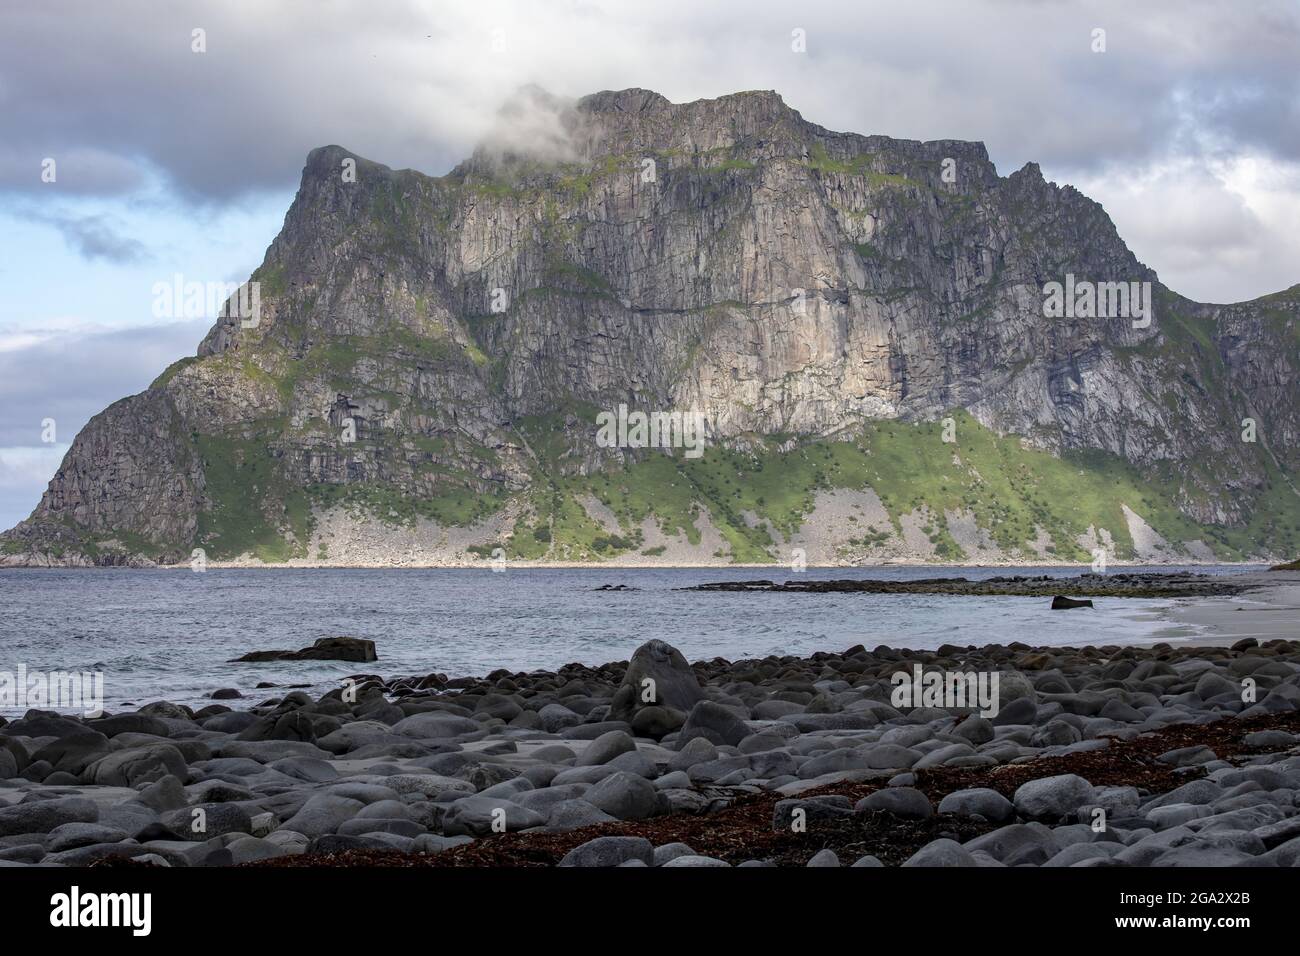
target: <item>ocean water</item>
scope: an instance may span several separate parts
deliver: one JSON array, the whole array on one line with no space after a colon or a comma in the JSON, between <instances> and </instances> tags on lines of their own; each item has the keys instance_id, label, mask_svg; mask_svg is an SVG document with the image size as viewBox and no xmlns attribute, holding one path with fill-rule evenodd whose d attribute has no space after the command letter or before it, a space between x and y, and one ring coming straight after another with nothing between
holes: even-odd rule
<instances>
[{"instance_id":1,"label":"ocean water","mask_svg":"<svg viewBox=\"0 0 1300 956\"><path fill-rule=\"evenodd\" d=\"M1161 638L1168 600L1100 599L1092 612L1053 613L1046 598L905 595L685 592L676 589L709 581L792 578L788 569L685 569L464 569L210 569L203 573L181 570L75 569L0 570L0 672L103 671L105 706L110 710L162 699L201 705L213 689L234 686L249 697L232 705L245 707L271 694L253 689L258 682L312 685L318 692L359 671L391 676L442 672L451 676L480 675L500 667L515 670L552 669L568 662L595 664L624 659L651 637L668 640L692 660L720 656L730 659L841 650L856 644L917 648L1019 641L1044 645L1150 642ZM359 636L376 641L379 662L367 665L332 662L228 663L249 650L303 648L321 636ZM1078 568L895 567L808 569L801 578L917 578L943 576L988 577L1000 574L1076 575ZM1230 575L1250 568L1227 566L1193 570ZM595 591L605 584L637 588L626 592ZM9 716L26 708L0 707Z\"/></svg>"}]
</instances>

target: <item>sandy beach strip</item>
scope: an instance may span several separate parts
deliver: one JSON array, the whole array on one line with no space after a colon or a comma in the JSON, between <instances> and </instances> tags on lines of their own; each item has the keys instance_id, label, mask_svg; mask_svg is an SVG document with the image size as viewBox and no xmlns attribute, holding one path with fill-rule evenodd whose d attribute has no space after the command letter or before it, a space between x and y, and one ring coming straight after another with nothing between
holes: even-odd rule
<instances>
[{"instance_id":1,"label":"sandy beach strip","mask_svg":"<svg viewBox=\"0 0 1300 956\"><path fill-rule=\"evenodd\" d=\"M1273 638L1294 639L1300 636L1300 572L1259 572L1270 579L1270 583L1241 595L1176 599L1164 614L1170 626L1158 635L1160 639L1202 645L1229 645L1239 640L1252 637L1262 642Z\"/></svg>"}]
</instances>

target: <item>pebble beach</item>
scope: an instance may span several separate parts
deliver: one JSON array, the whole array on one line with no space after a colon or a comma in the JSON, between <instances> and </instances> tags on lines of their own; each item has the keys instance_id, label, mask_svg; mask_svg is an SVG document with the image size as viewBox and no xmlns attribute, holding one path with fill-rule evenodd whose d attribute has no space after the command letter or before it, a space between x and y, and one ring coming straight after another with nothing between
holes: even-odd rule
<instances>
[{"instance_id":1,"label":"pebble beach","mask_svg":"<svg viewBox=\"0 0 1300 956\"><path fill-rule=\"evenodd\" d=\"M35 710L0 725L0 866L859 866L1292 866L1300 862L1300 640L1244 637L1229 644L941 647L931 650L859 646L800 657L688 661L666 641L649 641L616 663L454 678L437 673L391 677L359 673L318 698L290 688L260 690L255 703L226 688L202 709L158 700L132 711L85 718ZM896 674L921 673L998 675L996 714L968 706L898 706Z\"/></svg>"}]
</instances>

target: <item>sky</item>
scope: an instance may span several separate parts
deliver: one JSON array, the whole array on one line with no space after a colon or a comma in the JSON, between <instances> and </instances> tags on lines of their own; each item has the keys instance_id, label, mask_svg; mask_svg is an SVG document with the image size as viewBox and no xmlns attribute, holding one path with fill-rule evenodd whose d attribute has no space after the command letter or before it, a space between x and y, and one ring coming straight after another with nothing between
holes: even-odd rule
<instances>
[{"instance_id":1,"label":"sky","mask_svg":"<svg viewBox=\"0 0 1300 956\"><path fill-rule=\"evenodd\" d=\"M147 386L171 361L193 353L213 317L155 315L156 282L242 282L259 263L284 219L308 150L331 142L392 167L446 173L490 130L499 105L525 83L571 98L604 89L648 87L679 103L749 89L775 89L808 120L832 129L905 138L981 140L1003 176L1034 160L1049 180L1071 184L1103 204L1132 250L1172 288L1201 302L1243 301L1300 283L1300 6L1295 0L1064 2L1053 0L799 0L654 0L224 0L212 2L114 0L6 0L0 11L0 331L0 529L28 516L79 428L100 409Z\"/></svg>"}]
</instances>

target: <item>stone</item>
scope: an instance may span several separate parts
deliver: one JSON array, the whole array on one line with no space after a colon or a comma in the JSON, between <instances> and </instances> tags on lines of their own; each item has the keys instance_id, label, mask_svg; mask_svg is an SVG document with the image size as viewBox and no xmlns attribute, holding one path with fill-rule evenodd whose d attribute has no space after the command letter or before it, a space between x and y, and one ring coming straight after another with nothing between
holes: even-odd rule
<instances>
[{"instance_id":1,"label":"stone","mask_svg":"<svg viewBox=\"0 0 1300 956\"><path fill-rule=\"evenodd\" d=\"M0 838L16 834L48 833L61 825L72 823L94 823L98 821L99 811L97 805L89 800L77 797L68 797L15 804L0 807Z\"/></svg>"},{"instance_id":2,"label":"stone","mask_svg":"<svg viewBox=\"0 0 1300 956\"><path fill-rule=\"evenodd\" d=\"M236 865L274 858L286 855L289 851L273 842L253 836L247 836L233 842L226 848L230 854L232 864Z\"/></svg>"},{"instance_id":3,"label":"stone","mask_svg":"<svg viewBox=\"0 0 1300 956\"><path fill-rule=\"evenodd\" d=\"M659 740L668 734L678 730L684 725L687 716L683 711L667 706L651 705L640 707L631 718L631 727L635 735Z\"/></svg>"},{"instance_id":4,"label":"stone","mask_svg":"<svg viewBox=\"0 0 1300 956\"><path fill-rule=\"evenodd\" d=\"M938 813L969 817L978 816L994 823L1004 823L1015 817L1015 808L1012 802L1000 793L989 788L972 788L952 792L943 797L938 806Z\"/></svg>"},{"instance_id":5,"label":"stone","mask_svg":"<svg viewBox=\"0 0 1300 956\"><path fill-rule=\"evenodd\" d=\"M599 824L616 822L618 818L597 808L583 799L574 799L562 800L550 807L545 830L561 832Z\"/></svg>"},{"instance_id":6,"label":"stone","mask_svg":"<svg viewBox=\"0 0 1300 956\"><path fill-rule=\"evenodd\" d=\"M669 768L674 771L687 770L696 764L709 762L718 759L718 752L716 746L705 737L695 737L688 742L669 760Z\"/></svg>"},{"instance_id":7,"label":"stone","mask_svg":"<svg viewBox=\"0 0 1300 956\"><path fill-rule=\"evenodd\" d=\"M102 733L94 731L85 731L66 735L55 739L32 753L32 761L44 761L50 764L52 772L64 772L79 776L92 763L107 755L111 750L108 737Z\"/></svg>"},{"instance_id":8,"label":"stone","mask_svg":"<svg viewBox=\"0 0 1300 956\"><path fill-rule=\"evenodd\" d=\"M968 850L954 840L942 838L929 842L901 865L905 867L975 867L977 863Z\"/></svg>"},{"instance_id":9,"label":"stone","mask_svg":"<svg viewBox=\"0 0 1300 956\"><path fill-rule=\"evenodd\" d=\"M928 819L934 812L929 800L921 791L906 787L888 787L871 794L858 801L854 809L859 812L868 811L886 812L904 819Z\"/></svg>"},{"instance_id":10,"label":"stone","mask_svg":"<svg viewBox=\"0 0 1300 956\"><path fill-rule=\"evenodd\" d=\"M126 839L128 835L123 831L95 823L71 822L57 826L49 832L45 848L50 852L57 852L97 844L116 843Z\"/></svg>"},{"instance_id":11,"label":"stone","mask_svg":"<svg viewBox=\"0 0 1300 956\"><path fill-rule=\"evenodd\" d=\"M377 657L374 641L349 637L324 637L316 640L311 646L295 651L274 650L249 652L230 662L260 662L306 660L334 660L364 663L376 661Z\"/></svg>"},{"instance_id":12,"label":"stone","mask_svg":"<svg viewBox=\"0 0 1300 956\"><path fill-rule=\"evenodd\" d=\"M549 733L557 733L581 723L583 718L568 708L556 703L548 703L537 712L544 730Z\"/></svg>"},{"instance_id":13,"label":"stone","mask_svg":"<svg viewBox=\"0 0 1300 956\"><path fill-rule=\"evenodd\" d=\"M604 734L587 744L586 748L578 755L575 766L596 766L606 764L621 754L636 751L636 744L632 737L624 731L616 730Z\"/></svg>"},{"instance_id":14,"label":"stone","mask_svg":"<svg viewBox=\"0 0 1300 956\"><path fill-rule=\"evenodd\" d=\"M1030 818L1047 818L1060 819L1074 816L1080 808L1096 804L1096 791L1088 781L1074 774L1063 774L1027 782L1018 788L1013 797L1014 806L1021 815Z\"/></svg>"},{"instance_id":15,"label":"stone","mask_svg":"<svg viewBox=\"0 0 1300 956\"><path fill-rule=\"evenodd\" d=\"M689 868L712 867L730 867L729 863L716 858L691 854L675 857L662 865L667 868Z\"/></svg>"},{"instance_id":16,"label":"stone","mask_svg":"<svg viewBox=\"0 0 1300 956\"><path fill-rule=\"evenodd\" d=\"M247 811L239 805L226 803L208 803L170 811L162 816L162 823L170 830L186 839L202 841L229 833L251 833L252 821Z\"/></svg>"},{"instance_id":17,"label":"stone","mask_svg":"<svg viewBox=\"0 0 1300 956\"><path fill-rule=\"evenodd\" d=\"M443 832L450 836L459 835L482 836L495 832L510 832L542 826L547 823L547 818L541 814L500 797L487 797L476 795L458 799L450 805L442 821Z\"/></svg>"},{"instance_id":18,"label":"stone","mask_svg":"<svg viewBox=\"0 0 1300 956\"><path fill-rule=\"evenodd\" d=\"M445 739L483 732L483 725L471 719L446 713L430 712L409 716L391 727L393 733L421 739Z\"/></svg>"},{"instance_id":19,"label":"stone","mask_svg":"<svg viewBox=\"0 0 1300 956\"><path fill-rule=\"evenodd\" d=\"M679 742L686 741L696 737L703 737L715 744L737 745L751 733L747 724L728 708L709 700L702 700L694 705L679 733Z\"/></svg>"},{"instance_id":20,"label":"stone","mask_svg":"<svg viewBox=\"0 0 1300 956\"><path fill-rule=\"evenodd\" d=\"M624 772L616 772L592 786L582 799L619 820L632 820L643 819L654 814L657 806L657 792L653 785L643 778Z\"/></svg>"},{"instance_id":21,"label":"stone","mask_svg":"<svg viewBox=\"0 0 1300 956\"><path fill-rule=\"evenodd\" d=\"M647 865L652 865L654 849L649 840L639 837L604 836L599 837L575 847L562 858L558 865L562 867L613 867L633 859L638 860Z\"/></svg>"},{"instance_id":22,"label":"stone","mask_svg":"<svg viewBox=\"0 0 1300 956\"><path fill-rule=\"evenodd\" d=\"M853 805L846 797L835 795L827 795L804 798L790 798L778 801L773 808L773 830L791 830L797 818L796 811L802 811L802 820L810 829L816 821L844 819L854 814Z\"/></svg>"},{"instance_id":23,"label":"stone","mask_svg":"<svg viewBox=\"0 0 1300 956\"><path fill-rule=\"evenodd\" d=\"M676 842L654 847L652 866L661 866L671 860L679 857L695 855L691 847L684 843Z\"/></svg>"},{"instance_id":24,"label":"stone","mask_svg":"<svg viewBox=\"0 0 1300 956\"><path fill-rule=\"evenodd\" d=\"M994 739L995 731L992 722L986 718L974 715L967 718L952 731L954 735L959 736L976 745L986 743Z\"/></svg>"},{"instance_id":25,"label":"stone","mask_svg":"<svg viewBox=\"0 0 1300 956\"><path fill-rule=\"evenodd\" d=\"M703 696L703 692L694 673L680 651L662 640L654 639L640 646L633 654L610 709L610 719L631 721L636 712L645 707L667 708L682 713L690 713Z\"/></svg>"},{"instance_id":26,"label":"stone","mask_svg":"<svg viewBox=\"0 0 1300 956\"><path fill-rule=\"evenodd\" d=\"M364 804L360 801L327 793L315 794L291 817L283 822L281 829L296 831L311 839L327 834L334 833L343 822L354 817Z\"/></svg>"},{"instance_id":27,"label":"stone","mask_svg":"<svg viewBox=\"0 0 1300 956\"><path fill-rule=\"evenodd\" d=\"M122 714L89 720L85 724L88 730L101 734L108 738L112 738L124 733L137 733L161 737L169 737L170 725L161 717L138 712Z\"/></svg>"},{"instance_id":28,"label":"stone","mask_svg":"<svg viewBox=\"0 0 1300 956\"><path fill-rule=\"evenodd\" d=\"M179 749L170 744L157 744L112 752L87 767L81 775L85 782L103 786L133 786L139 783L154 782L166 776L185 777L187 764Z\"/></svg>"}]
</instances>

